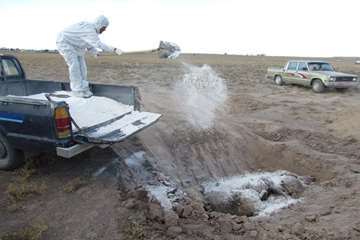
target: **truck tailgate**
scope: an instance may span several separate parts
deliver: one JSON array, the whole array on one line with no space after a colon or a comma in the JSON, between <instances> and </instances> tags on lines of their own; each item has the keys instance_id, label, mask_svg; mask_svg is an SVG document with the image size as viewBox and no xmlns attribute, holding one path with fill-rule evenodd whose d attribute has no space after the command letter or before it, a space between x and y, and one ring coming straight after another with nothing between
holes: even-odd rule
<instances>
[{"instance_id":1,"label":"truck tailgate","mask_svg":"<svg viewBox=\"0 0 360 240\"><path fill-rule=\"evenodd\" d=\"M161 116L160 114L147 112L142 112L134 110L134 106L123 104L115 100L106 97L94 96L90 98L81 98L73 97L70 92L60 91L51 94L50 96L52 101L64 101L68 104L73 123L73 141L80 143L107 144L115 143L121 141L143 129L155 123ZM26 98L39 99L46 99L45 93L28 96Z\"/></svg>"},{"instance_id":2,"label":"truck tailgate","mask_svg":"<svg viewBox=\"0 0 360 240\"><path fill-rule=\"evenodd\" d=\"M79 131L74 134L74 141L81 143L108 144L119 142L134 134L143 129L155 123L162 115L156 113L144 112L133 111L126 114L110 120L92 127Z\"/></svg>"}]
</instances>

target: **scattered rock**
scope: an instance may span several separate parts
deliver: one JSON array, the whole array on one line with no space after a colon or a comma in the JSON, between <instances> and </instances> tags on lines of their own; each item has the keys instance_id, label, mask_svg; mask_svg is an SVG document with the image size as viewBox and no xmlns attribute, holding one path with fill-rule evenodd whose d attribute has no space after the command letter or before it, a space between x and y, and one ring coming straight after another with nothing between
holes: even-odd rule
<instances>
[{"instance_id":1,"label":"scattered rock","mask_svg":"<svg viewBox=\"0 0 360 240\"><path fill-rule=\"evenodd\" d=\"M346 188L351 188L353 185L354 184L350 181L346 181L344 185L345 185Z\"/></svg>"},{"instance_id":2,"label":"scattered rock","mask_svg":"<svg viewBox=\"0 0 360 240\"><path fill-rule=\"evenodd\" d=\"M244 223L243 226L246 232L247 231L251 231L256 229L255 223L254 225L252 222L248 221Z\"/></svg>"},{"instance_id":3,"label":"scattered rock","mask_svg":"<svg viewBox=\"0 0 360 240\"><path fill-rule=\"evenodd\" d=\"M142 201L146 201L144 202L148 201L148 192L144 189L140 188L130 193L130 196L136 199Z\"/></svg>"},{"instance_id":4,"label":"scattered rock","mask_svg":"<svg viewBox=\"0 0 360 240\"><path fill-rule=\"evenodd\" d=\"M213 211L223 212L223 207L226 202L228 202L228 197L223 194L222 192L212 191L211 192L207 192L205 196L205 200Z\"/></svg>"},{"instance_id":5,"label":"scattered rock","mask_svg":"<svg viewBox=\"0 0 360 240\"><path fill-rule=\"evenodd\" d=\"M227 240L239 240L239 237L232 234L224 234L226 235L222 236L222 239Z\"/></svg>"},{"instance_id":6,"label":"scattered rock","mask_svg":"<svg viewBox=\"0 0 360 240\"><path fill-rule=\"evenodd\" d=\"M327 119L324 121L328 124L330 124L334 122L332 119Z\"/></svg>"},{"instance_id":7,"label":"scattered rock","mask_svg":"<svg viewBox=\"0 0 360 240\"><path fill-rule=\"evenodd\" d=\"M191 205L193 209L199 212L203 212L204 210L204 204L201 202L196 202L198 201L194 202L191 204Z\"/></svg>"},{"instance_id":8,"label":"scattered rock","mask_svg":"<svg viewBox=\"0 0 360 240\"><path fill-rule=\"evenodd\" d=\"M178 225L178 221L179 217L178 216L175 212L170 211L166 211L168 212L165 212L165 218L164 216L165 224L168 226L174 226Z\"/></svg>"},{"instance_id":9,"label":"scattered rock","mask_svg":"<svg viewBox=\"0 0 360 240\"><path fill-rule=\"evenodd\" d=\"M248 217L244 216L241 216L237 217L237 215L234 219L235 222L239 224L244 223L248 221Z\"/></svg>"},{"instance_id":10,"label":"scattered rock","mask_svg":"<svg viewBox=\"0 0 360 240\"><path fill-rule=\"evenodd\" d=\"M183 231L183 229L181 227L177 226L170 226L167 230L167 235L171 237L175 237L182 233Z\"/></svg>"},{"instance_id":11,"label":"scattered rock","mask_svg":"<svg viewBox=\"0 0 360 240\"><path fill-rule=\"evenodd\" d=\"M360 167L356 167L354 166L350 168L350 171L356 174L360 174Z\"/></svg>"},{"instance_id":12,"label":"scattered rock","mask_svg":"<svg viewBox=\"0 0 360 240\"><path fill-rule=\"evenodd\" d=\"M195 235L200 232L203 232L204 228L204 225L202 224L187 224L182 227L185 229L185 230L187 234L191 235Z\"/></svg>"},{"instance_id":13,"label":"scattered rock","mask_svg":"<svg viewBox=\"0 0 360 240\"><path fill-rule=\"evenodd\" d=\"M225 217L220 218L218 221L220 229L221 232L224 233L228 233L232 232L233 228L232 222L230 218L227 216L223 216Z\"/></svg>"},{"instance_id":14,"label":"scattered rock","mask_svg":"<svg viewBox=\"0 0 360 240\"><path fill-rule=\"evenodd\" d=\"M255 230L250 231L246 232L243 238L240 239L243 239L250 240L257 239L258 235L258 232Z\"/></svg>"},{"instance_id":15,"label":"scattered rock","mask_svg":"<svg viewBox=\"0 0 360 240\"><path fill-rule=\"evenodd\" d=\"M310 176L304 176L300 177L300 178L304 184L309 185L317 180L315 179L317 178Z\"/></svg>"},{"instance_id":16,"label":"scattered rock","mask_svg":"<svg viewBox=\"0 0 360 240\"><path fill-rule=\"evenodd\" d=\"M336 183L335 182L330 180L331 181L325 181L320 184L324 187L335 187L336 185Z\"/></svg>"},{"instance_id":17,"label":"scattered rock","mask_svg":"<svg viewBox=\"0 0 360 240\"><path fill-rule=\"evenodd\" d=\"M175 205L173 209L177 214L179 217L182 217L184 211L184 207L182 205L178 204L176 205Z\"/></svg>"},{"instance_id":18,"label":"scattered rock","mask_svg":"<svg viewBox=\"0 0 360 240\"><path fill-rule=\"evenodd\" d=\"M303 224L302 224L298 222L299 223L297 223L292 227L291 232L296 235L299 236L303 234L305 232L305 228L304 228Z\"/></svg>"},{"instance_id":19,"label":"scattered rock","mask_svg":"<svg viewBox=\"0 0 360 240\"><path fill-rule=\"evenodd\" d=\"M287 176L283 176L283 178L281 182L281 186L282 188L288 195L297 197L302 193L304 192L305 188L302 183L296 176L288 175Z\"/></svg>"},{"instance_id":20,"label":"scattered rock","mask_svg":"<svg viewBox=\"0 0 360 240\"><path fill-rule=\"evenodd\" d=\"M307 215L309 216L305 216L305 220L309 222L316 222L318 218L316 215Z\"/></svg>"},{"instance_id":21,"label":"scattered rock","mask_svg":"<svg viewBox=\"0 0 360 240\"><path fill-rule=\"evenodd\" d=\"M208 220L209 218L209 217L205 210L204 205L204 204L199 202L195 202L191 204L192 210L191 216L197 219L202 220Z\"/></svg>"},{"instance_id":22,"label":"scattered rock","mask_svg":"<svg viewBox=\"0 0 360 240\"><path fill-rule=\"evenodd\" d=\"M183 211L181 217L185 218L189 218L191 216L193 209L190 205L186 205L185 207L184 205Z\"/></svg>"},{"instance_id":23,"label":"scattered rock","mask_svg":"<svg viewBox=\"0 0 360 240\"><path fill-rule=\"evenodd\" d=\"M160 221L164 221L164 214L163 210L159 204L153 203L149 203L149 209L148 218L151 220Z\"/></svg>"},{"instance_id":24,"label":"scattered rock","mask_svg":"<svg viewBox=\"0 0 360 240\"><path fill-rule=\"evenodd\" d=\"M334 209L334 213L339 214L343 212L343 210L339 208L335 208L337 209Z\"/></svg>"},{"instance_id":25,"label":"scattered rock","mask_svg":"<svg viewBox=\"0 0 360 240\"><path fill-rule=\"evenodd\" d=\"M98 236L96 236L98 235L94 232L91 231L86 234L86 239L91 240L96 240Z\"/></svg>"},{"instance_id":26,"label":"scattered rock","mask_svg":"<svg viewBox=\"0 0 360 240\"><path fill-rule=\"evenodd\" d=\"M210 228L209 230L207 229L203 229L203 231L201 233L202 236L204 236L204 239L215 240L223 240L227 239L225 237L227 236L222 237L224 236L215 235L213 231L212 232ZM185 239L187 240L191 239L192 240L191 238L187 238L189 239Z\"/></svg>"},{"instance_id":27,"label":"scattered rock","mask_svg":"<svg viewBox=\"0 0 360 240\"><path fill-rule=\"evenodd\" d=\"M354 229L355 231L360 233L360 222L356 223L353 227L353 231Z\"/></svg>"},{"instance_id":28,"label":"scattered rock","mask_svg":"<svg viewBox=\"0 0 360 240\"><path fill-rule=\"evenodd\" d=\"M332 214L332 209L330 208L328 209L323 210L320 212L320 216L327 216Z\"/></svg>"},{"instance_id":29,"label":"scattered rock","mask_svg":"<svg viewBox=\"0 0 360 240\"><path fill-rule=\"evenodd\" d=\"M250 231L250 232L249 236L253 238L256 238L258 234L259 233L255 230L254 230Z\"/></svg>"},{"instance_id":30,"label":"scattered rock","mask_svg":"<svg viewBox=\"0 0 360 240\"><path fill-rule=\"evenodd\" d=\"M230 213L241 216L249 216L247 217L254 216L257 212L255 204L257 202L248 197L244 197L244 196L240 194L235 194L232 199L229 203L230 211L231 209Z\"/></svg>"},{"instance_id":31,"label":"scattered rock","mask_svg":"<svg viewBox=\"0 0 360 240\"><path fill-rule=\"evenodd\" d=\"M241 224L234 222L233 221L232 226L233 231L237 232L243 229L243 228L242 224Z\"/></svg>"},{"instance_id":32,"label":"scattered rock","mask_svg":"<svg viewBox=\"0 0 360 240\"><path fill-rule=\"evenodd\" d=\"M280 141L283 137L280 133L274 132L276 133L271 133L271 140L277 142L275 141Z\"/></svg>"},{"instance_id":33,"label":"scattered rock","mask_svg":"<svg viewBox=\"0 0 360 240\"><path fill-rule=\"evenodd\" d=\"M223 213L217 212L215 211L213 211L209 213L209 219L217 219L224 215Z\"/></svg>"},{"instance_id":34,"label":"scattered rock","mask_svg":"<svg viewBox=\"0 0 360 240\"><path fill-rule=\"evenodd\" d=\"M126 200L124 204L124 207L128 209L132 209L136 207L136 200L131 198L131 199Z\"/></svg>"}]
</instances>

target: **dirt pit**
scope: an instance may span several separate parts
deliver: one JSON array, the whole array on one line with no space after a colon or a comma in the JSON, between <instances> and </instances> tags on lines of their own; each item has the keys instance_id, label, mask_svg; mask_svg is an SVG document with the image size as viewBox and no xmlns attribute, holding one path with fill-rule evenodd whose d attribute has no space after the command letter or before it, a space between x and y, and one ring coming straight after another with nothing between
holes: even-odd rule
<instances>
[{"instance_id":1,"label":"dirt pit","mask_svg":"<svg viewBox=\"0 0 360 240\"><path fill-rule=\"evenodd\" d=\"M359 90L352 90L342 93L331 91L321 94L315 94L309 89L293 86L277 86L264 78L267 67L283 65L288 58L242 56L198 55L181 55L177 61L160 60L154 55L106 56L96 59L88 58L89 80L97 82L138 86L142 95L142 108L147 111L160 113L164 115L158 123L126 141L104 150L96 149L70 160L57 159L15 172L0 172L0 235L19 232L35 224L47 227L41 233L41 239L267 239L360 239L360 193L359 181L360 175L360 135L356 123L360 103ZM67 79L67 70L62 58L55 54L20 53L19 57L25 68L28 77L34 79ZM340 71L360 74L360 66L353 64L353 59L328 59ZM21 191L22 197L14 201L14 195L18 189L29 189L33 192Z\"/></svg>"},{"instance_id":2,"label":"dirt pit","mask_svg":"<svg viewBox=\"0 0 360 240\"><path fill-rule=\"evenodd\" d=\"M209 212L213 211L235 215L251 217L258 216L264 217L302 201L301 197L305 189L315 180L311 177L300 177L285 171L279 171L271 173L253 173L240 176L235 176L217 181L213 182L207 182L201 185L200 191L197 196L201 196L197 200L204 204L204 208ZM153 185L146 185L144 189L150 199L150 202L154 201L158 202L165 211L176 211L180 202L184 201L187 194L179 189L176 185L167 180L161 184Z\"/></svg>"}]
</instances>

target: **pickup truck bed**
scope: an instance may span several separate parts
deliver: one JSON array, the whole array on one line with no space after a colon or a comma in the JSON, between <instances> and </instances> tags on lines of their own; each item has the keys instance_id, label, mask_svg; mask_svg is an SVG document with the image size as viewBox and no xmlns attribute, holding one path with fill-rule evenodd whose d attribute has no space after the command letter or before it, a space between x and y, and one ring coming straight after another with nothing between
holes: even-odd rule
<instances>
[{"instance_id":1,"label":"pickup truck bed","mask_svg":"<svg viewBox=\"0 0 360 240\"><path fill-rule=\"evenodd\" d=\"M134 106L130 105L126 105L111 99L104 97L95 96L91 98L84 98L72 97L71 92L65 91L59 91L52 93L42 93L33 95L25 96L25 98L43 100L48 102L47 95L48 95L51 101L57 101L55 102L65 101L69 106L70 113L72 117L78 125L82 128L87 128L114 118L114 117L132 112L134 110ZM76 131L75 125L73 126L75 130Z\"/></svg>"},{"instance_id":2,"label":"pickup truck bed","mask_svg":"<svg viewBox=\"0 0 360 240\"><path fill-rule=\"evenodd\" d=\"M63 91L60 91L49 94L44 93L26 96L26 98L48 101L48 97L52 101L59 102L64 101L68 104L70 114L72 118L72 127L75 141L77 142L84 143L109 144L118 142L124 139L158 120L161 115L154 113L135 111L133 105L126 105L109 98L105 97L94 96L90 98L86 98L72 97L71 92Z\"/></svg>"}]
</instances>

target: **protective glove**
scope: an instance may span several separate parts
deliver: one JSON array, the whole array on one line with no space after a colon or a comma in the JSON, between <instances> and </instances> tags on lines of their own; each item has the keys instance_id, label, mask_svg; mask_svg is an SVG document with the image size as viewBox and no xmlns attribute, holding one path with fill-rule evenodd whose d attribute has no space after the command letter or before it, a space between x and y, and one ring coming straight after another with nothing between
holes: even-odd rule
<instances>
[{"instance_id":1,"label":"protective glove","mask_svg":"<svg viewBox=\"0 0 360 240\"><path fill-rule=\"evenodd\" d=\"M91 48L87 50L92 54L94 58L97 58L99 55L99 51L95 48Z\"/></svg>"},{"instance_id":2,"label":"protective glove","mask_svg":"<svg viewBox=\"0 0 360 240\"><path fill-rule=\"evenodd\" d=\"M118 55L124 54L123 53L123 51L119 50L121 49L115 48L114 47L114 52Z\"/></svg>"}]
</instances>

